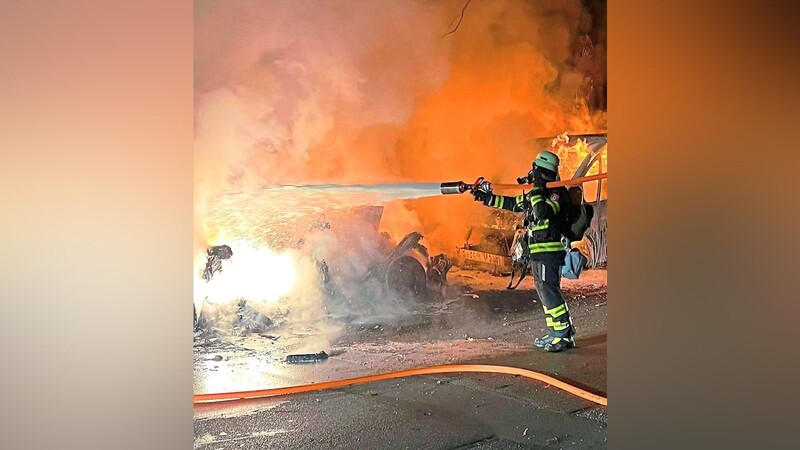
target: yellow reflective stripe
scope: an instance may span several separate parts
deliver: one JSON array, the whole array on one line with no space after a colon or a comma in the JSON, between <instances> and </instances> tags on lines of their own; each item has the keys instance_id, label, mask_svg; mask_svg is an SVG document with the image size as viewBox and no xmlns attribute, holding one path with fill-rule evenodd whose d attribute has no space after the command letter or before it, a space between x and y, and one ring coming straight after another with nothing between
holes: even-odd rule
<instances>
[{"instance_id":1,"label":"yellow reflective stripe","mask_svg":"<svg viewBox=\"0 0 800 450\"><path fill-rule=\"evenodd\" d=\"M546 203L550 205L554 212L555 213L557 214L558 213L560 209L560 205L556 202L553 201L549 199L545 201L547 202Z\"/></svg>"},{"instance_id":2,"label":"yellow reflective stripe","mask_svg":"<svg viewBox=\"0 0 800 450\"><path fill-rule=\"evenodd\" d=\"M534 231L546 230L549 226L549 219L545 219L542 223L542 224L531 227L531 230Z\"/></svg>"},{"instance_id":3,"label":"yellow reflective stripe","mask_svg":"<svg viewBox=\"0 0 800 450\"><path fill-rule=\"evenodd\" d=\"M531 196L530 199L532 205L534 205L544 200L541 195L537 195Z\"/></svg>"},{"instance_id":4,"label":"yellow reflective stripe","mask_svg":"<svg viewBox=\"0 0 800 450\"><path fill-rule=\"evenodd\" d=\"M515 201L516 199L516 204L519 204L523 202L524 200L524 195L520 194L521 195L516 196Z\"/></svg>"},{"instance_id":5,"label":"yellow reflective stripe","mask_svg":"<svg viewBox=\"0 0 800 450\"><path fill-rule=\"evenodd\" d=\"M529 249L531 253L548 252L560 251L565 250L561 242L548 242L546 243L534 243L529 245Z\"/></svg>"},{"instance_id":6,"label":"yellow reflective stripe","mask_svg":"<svg viewBox=\"0 0 800 450\"><path fill-rule=\"evenodd\" d=\"M566 329L570 327L569 323L565 323L554 321L550 318L548 316L546 325L556 331L561 331Z\"/></svg>"},{"instance_id":7,"label":"yellow reflective stripe","mask_svg":"<svg viewBox=\"0 0 800 450\"><path fill-rule=\"evenodd\" d=\"M567 304L563 303L562 304L558 306L551 309L544 308L544 309L545 314L552 315L550 316L556 317L560 316L565 310L566 312L566 305Z\"/></svg>"},{"instance_id":8,"label":"yellow reflective stripe","mask_svg":"<svg viewBox=\"0 0 800 450\"><path fill-rule=\"evenodd\" d=\"M503 208L504 204L504 198L506 197L500 196L499 199L499 208Z\"/></svg>"},{"instance_id":9,"label":"yellow reflective stripe","mask_svg":"<svg viewBox=\"0 0 800 450\"><path fill-rule=\"evenodd\" d=\"M560 317L562 315L567 312L566 306L565 304L561 304L561 305L549 310L545 308L545 313L550 316L554 318Z\"/></svg>"},{"instance_id":10,"label":"yellow reflective stripe","mask_svg":"<svg viewBox=\"0 0 800 450\"><path fill-rule=\"evenodd\" d=\"M569 326L569 324L568 323L564 323L557 321L554 320L550 317L546 317L546 325L549 327L556 327L557 330L564 329L564 328ZM560 327L562 328L557 328Z\"/></svg>"},{"instance_id":11,"label":"yellow reflective stripe","mask_svg":"<svg viewBox=\"0 0 800 450\"><path fill-rule=\"evenodd\" d=\"M554 338L552 342L551 343L551 344L555 344L559 343L562 339L563 338L557 337L555 338Z\"/></svg>"}]
</instances>

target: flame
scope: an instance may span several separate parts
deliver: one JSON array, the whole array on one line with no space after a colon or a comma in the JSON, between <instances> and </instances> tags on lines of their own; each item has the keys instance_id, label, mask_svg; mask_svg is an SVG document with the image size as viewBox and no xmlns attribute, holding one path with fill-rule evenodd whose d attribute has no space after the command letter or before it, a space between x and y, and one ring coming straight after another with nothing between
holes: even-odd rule
<instances>
[{"instance_id":1,"label":"flame","mask_svg":"<svg viewBox=\"0 0 800 450\"><path fill-rule=\"evenodd\" d=\"M203 282L196 276L195 291L200 293L209 303L223 303L242 299L259 302L272 302L289 295L295 286L297 278L297 268L294 256L288 252L279 253L267 248L256 248L243 241L236 241L229 244L233 252L231 259L223 262L222 270L216 274L208 283Z\"/></svg>"},{"instance_id":2,"label":"flame","mask_svg":"<svg viewBox=\"0 0 800 450\"><path fill-rule=\"evenodd\" d=\"M573 39L585 32L586 12L575 2L527 2L523 0L499 0L491 2L472 2L459 31L442 38L442 32L463 7L463 1L358 2L354 3L260 2L215 3L196 10L195 83L195 192L197 221L210 228L225 227L228 238L246 238L254 245L276 247L296 222L297 206L282 207L285 202L308 206L294 195L276 196L266 208L241 208L229 216L214 217L212 205L223 192L250 192L265 185L292 184L431 182L485 177L492 180L511 180L526 173L539 148L533 144L536 138L564 131L583 133L605 130L605 112L592 112L584 103L576 108L576 95L589 67L598 86L605 71L605 59L592 57L592 48L602 55L605 41L582 47L576 57ZM387 205L380 227L396 238L414 230L422 232L431 251L450 253L462 243L469 224L484 221L490 211L467 196L431 197ZM397 27L403 23L413 23L415 27Z\"/></svg>"},{"instance_id":3,"label":"flame","mask_svg":"<svg viewBox=\"0 0 800 450\"><path fill-rule=\"evenodd\" d=\"M551 148L559 157L560 161L559 172L562 180L570 179L589 153L588 142L582 138L572 139L566 132L552 139ZM583 184L584 196L587 201L592 201L596 198L598 185L601 185L601 199L607 199L607 180L602 180L601 182L593 181ZM588 176L607 172L607 148L602 150L599 158L599 162L594 163L589 169L585 175Z\"/></svg>"},{"instance_id":4,"label":"flame","mask_svg":"<svg viewBox=\"0 0 800 450\"><path fill-rule=\"evenodd\" d=\"M581 138L573 139L565 132L554 138L551 143L551 149L559 156L559 170L561 179L570 179L588 154L588 148L587 141Z\"/></svg>"}]
</instances>

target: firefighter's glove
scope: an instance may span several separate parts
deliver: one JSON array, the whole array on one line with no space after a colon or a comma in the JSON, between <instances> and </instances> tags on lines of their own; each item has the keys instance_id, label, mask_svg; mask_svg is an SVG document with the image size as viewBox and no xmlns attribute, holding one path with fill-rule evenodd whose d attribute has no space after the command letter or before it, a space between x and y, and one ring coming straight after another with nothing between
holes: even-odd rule
<instances>
[{"instance_id":1,"label":"firefighter's glove","mask_svg":"<svg viewBox=\"0 0 800 450\"><path fill-rule=\"evenodd\" d=\"M491 183L488 181L484 181L473 187L472 191L475 201L481 201L486 204L491 200L492 196L492 192Z\"/></svg>"},{"instance_id":2,"label":"firefighter's glove","mask_svg":"<svg viewBox=\"0 0 800 450\"><path fill-rule=\"evenodd\" d=\"M475 189L475 190L471 191L475 201L480 201L484 203L486 203L491 199L492 195L489 191L487 194L487 192Z\"/></svg>"}]
</instances>

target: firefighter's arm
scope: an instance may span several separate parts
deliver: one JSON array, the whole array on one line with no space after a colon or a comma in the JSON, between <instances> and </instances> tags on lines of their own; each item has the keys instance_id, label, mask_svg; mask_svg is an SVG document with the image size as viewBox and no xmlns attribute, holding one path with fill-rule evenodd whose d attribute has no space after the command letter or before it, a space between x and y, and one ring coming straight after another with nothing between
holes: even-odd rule
<instances>
[{"instance_id":1,"label":"firefighter's arm","mask_svg":"<svg viewBox=\"0 0 800 450\"><path fill-rule=\"evenodd\" d=\"M501 196L490 193L481 198L481 199L485 205L514 212L523 212L530 208L532 204L532 200L541 197L541 195L536 193L540 188L534 188L534 190L525 194L521 194L515 197L509 196Z\"/></svg>"},{"instance_id":2,"label":"firefighter's arm","mask_svg":"<svg viewBox=\"0 0 800 450\"><path fill-rule=\"evenodd\" d=\"M484 197L483 202L487 206L488 206L500 209L504 209L510 211L519 212L523 211L522 202L525 200L520 196L516 197L496 195L494 194L490 194Z\"/></svg>"},{"instance_id":3,"label":"firefighter's arm","mask_svg":"<svg viewBox=\"0 0 800 450\"><path fill-rule=\"evenodd\" d=\"M530 197L529 197L535 220L539 221L553 218L560 212L565 201L564 195L558 191L550 192L546 198L544 192L540 190L536 190L531 193Z\"/></svg>"},{"instance_id":4,"label":"firefighter's arm","mask_svg":"<svg viewBox=\"0 0 800 450\"><path fill-rule=\"evenodd\" d=\"M497 195L492 192L490 181L481 183L471 190L472 195L476 201L481 201L484 205L500 209L516 212L521 212L525 210L525 205L526 199L524 195L520 195L515 197Z\"/></svg>"}]
</instances>

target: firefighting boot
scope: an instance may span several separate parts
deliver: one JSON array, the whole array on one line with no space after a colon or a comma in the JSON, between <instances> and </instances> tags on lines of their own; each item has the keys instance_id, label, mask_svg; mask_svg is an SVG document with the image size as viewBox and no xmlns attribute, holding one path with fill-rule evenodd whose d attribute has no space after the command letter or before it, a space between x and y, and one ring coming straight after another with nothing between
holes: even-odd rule
<instances>
[{"instance_id":1,"label":"firefighting boot","mask_svg":"<svg viewBox=\"0 0 800 450\"><path fill-rule=\"evenodd\" d=\"M575 332L566 304L564 303L551 309L544 307L544 311L546 316L546 324L549 330L548 335L534 340L534 346L549 352L556 352L575 347L575 342L574 338Z\"/></svg>"},{"instance_id":2,"label":"firefighting boot","mask_svg":"<svg viewBox=\"0 0 800 450\"><path fill-rule=\"evenodd\" d=\"M545 344L544 350L548 352L559 352L568 349L572 348L575 346L573 338L569 337L554 337L551 341Z\"/></svg>"},{"instance_id":3,"label":"firefighting boot","mask_svg":"<svg viewBox=\"0 0 800 450\"><path fill-rule=\"evenodd\" d=\"M554 336L549 334L534 340L534 347L544 349L549 352L557 352L576 347L574 336L574 331L570 328L570 333L565 336Z\"/></svg>"},{"instance_id":4,"label":"firefighting boot","mask_svg":"<svg viewBox=\"0 0 800 450\"><path fill-rule=\"evenodd\" d=\"M534 346L537 348L543 348L554 339L554 336L551 336L548 334L540 338L536 338L534 341Z\"/></svg>"}]
</instances>

